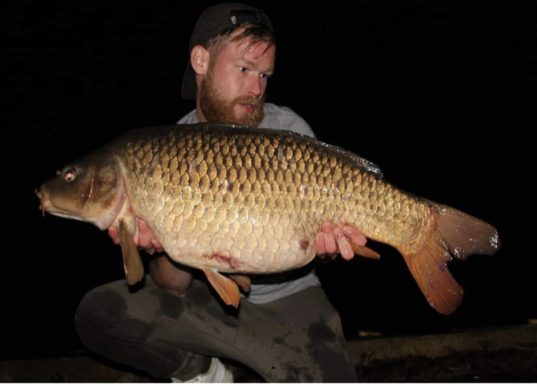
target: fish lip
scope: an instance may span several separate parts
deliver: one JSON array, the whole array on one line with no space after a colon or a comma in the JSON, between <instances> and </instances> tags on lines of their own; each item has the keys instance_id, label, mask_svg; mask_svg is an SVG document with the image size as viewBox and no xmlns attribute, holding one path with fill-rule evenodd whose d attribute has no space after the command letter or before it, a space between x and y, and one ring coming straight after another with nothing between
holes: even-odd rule
<instances>
[{"instance_id":1,"label":"fish lip","mask_svg":"<svg viewBox=\"0 0 537 384\"><path fill-rule=\"evenodd\" d=\"M45 213L46 212L50 212L51 209L53 209L53 205L47 195L46 190L45 192L42 186L40 189L34 189L34 191L39 199L40 201L39 209L42 211L43 217Z\"/></svg>"},{"instance_id":2,"label":"fish lip","mask_svg":"<svg viewBox=\"0 0 537 384\"><path fill-rule=\"evenodd\" d=\"M42 212L43 216L47 213L58 216L64 217L73 218L68 212L58 208L51 202L45 189L43 187L39 189L35 189L34 191L40 200L39 208Z\"/></svg>"},{"instance_id":3,"label":"fish lip","mask_svg":"<svg viewBox=\"0 0 537 384\"><path fill-rule=\"evenodd\" d=\"M34 191L40 200L39 208L42 212L42 214L44 217L46 212L54 216L83 221L79 218L71 214L67 211L61 209L55 206L50 200L45 189L43 187L39 189L34 189Z\"/></svg>"}]
</instances>

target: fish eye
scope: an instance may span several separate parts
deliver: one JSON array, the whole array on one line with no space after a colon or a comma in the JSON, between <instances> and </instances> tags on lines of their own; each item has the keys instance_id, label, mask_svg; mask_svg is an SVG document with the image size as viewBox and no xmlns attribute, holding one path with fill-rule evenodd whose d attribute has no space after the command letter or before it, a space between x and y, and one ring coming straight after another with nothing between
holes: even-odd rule
<instances>
[{"instance_id":1,"label":"fish eye","mask_svg":"<svg viewBox=\"0 0 537 384\"><path fill-rule=\"evenodd\" d=\"M69 183L70 183L76 180L78 173L76 169L72 167L67 167L69 168L65 168L62 172L62 176L65 181Z\"/></svg>"}]
</instances>

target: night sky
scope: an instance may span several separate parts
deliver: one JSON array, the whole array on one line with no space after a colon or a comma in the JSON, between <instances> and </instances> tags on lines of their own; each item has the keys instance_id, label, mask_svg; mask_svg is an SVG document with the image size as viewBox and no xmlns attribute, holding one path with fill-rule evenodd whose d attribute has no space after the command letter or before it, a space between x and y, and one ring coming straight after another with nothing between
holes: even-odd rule
<instances>
[{"instance_id":1,"label":"night sky","mask_svg":"<svg viewBox=\"0 0 537 384\"><path fill-rule=\"evenodd\" d=\"M397 251L377 243L372 246L384 256L379 262L363 259L319 265L319 272L328 295L339 310L347 336L353 339L359 330L381 331L387 334L423 333L522 323L537 315L536 284L531 272L535 256L534 235L528 234L535 221L534 190L528 187L535 175L529 160L533 155L528 131L535 128L535 94L537 74L537 6L523 2L518 5L454 5L449 2L406 1L395 2L331 0L299 3L291 9L267 1L251 2L267 11L275 26L278 45L276 72L270 81L268 101L290 107L306 119L321 140L344 147L380 165L386 179L402 189L477 216L497 227L504 246L494 257L474 256L464 262L451 262L450 269L467 292L461 307L449 317L436 314L426 303ZM89 224L41 215L33 190L67 162L113 139L120 132L142 126L174 123L194 106L180 97L180 86L187 59L189 34L201 10L213 1L9 1L0 6L0 28L7 39L0 47L1 89L0 121L3 224L3 252L1 272L1 358L67 355L81 349L73 327L73 313L82 295L94 286L123 277L120 250L105 234Z\"/></svg>"}]
</instances>

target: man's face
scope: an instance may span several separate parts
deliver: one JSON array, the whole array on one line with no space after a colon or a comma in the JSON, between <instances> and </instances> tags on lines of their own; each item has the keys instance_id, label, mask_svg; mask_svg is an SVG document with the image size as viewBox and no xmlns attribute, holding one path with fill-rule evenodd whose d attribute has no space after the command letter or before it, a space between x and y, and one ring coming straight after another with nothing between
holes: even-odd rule
<instances>
[{"instance_id":1,"label":"man's face","mask_svg":"<svg viewBox=\"0 0 537 384\"><path fill-rule=\"evenodd\" d=\"M216 54L210 57L208 70L201 82L200 91L200 107L205 117L208 122L217 122L234 123L258 127L263 117L263 107L268 79L274 70L275 46L262 42L252 43L251 39L247 38L240 41L229 42Z\"/></svg>"}]
</instances>

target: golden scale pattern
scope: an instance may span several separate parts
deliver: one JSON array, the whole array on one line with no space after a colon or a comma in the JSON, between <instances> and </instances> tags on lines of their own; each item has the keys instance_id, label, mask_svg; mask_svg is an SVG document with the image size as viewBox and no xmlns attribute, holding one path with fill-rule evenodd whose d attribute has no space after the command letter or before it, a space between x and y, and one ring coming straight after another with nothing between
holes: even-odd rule
<instances>
[{"instance_id":1,"label":"golden scale pattern","mask_svg":"<svg viewBox=\"0 0 537 384\"><path fill-rule=\"evenodd\" d=\"M318 229L326 219L336 224L352 223L368 237L394 245L416 243L416 237L422 225L431 225L430 209L428 205L395 189L377 176L360 168L352 154L293 135L283 134L254 134L250 131L239 134L230 134L212 128L202 129L198 128L175 131L166 135L154 135L152 140L134 140L128 143L124 162L128 171L127 176L134 209L149 222L172 258L194 266L211 262L221 271L258 272L284 270L307 263L314 257L313 242ZM300 246L304 239L310 242L306 249ZM229 256L239 263L232 265L227 260ZM207 251L218 252L222 257L215 257Z\"/></svg>"}]
</instances>

